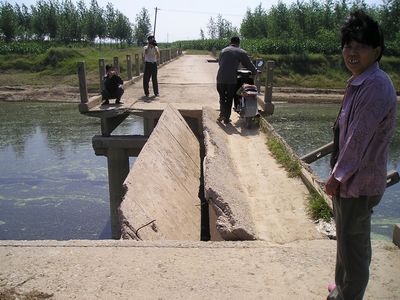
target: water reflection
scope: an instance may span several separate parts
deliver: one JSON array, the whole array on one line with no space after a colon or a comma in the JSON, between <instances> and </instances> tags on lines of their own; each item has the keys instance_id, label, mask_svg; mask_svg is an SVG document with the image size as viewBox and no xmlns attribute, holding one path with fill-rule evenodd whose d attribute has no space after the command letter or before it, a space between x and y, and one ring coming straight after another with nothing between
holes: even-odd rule
<instances>
[{"instance_id":1,"label":"water reflection","mask_svg":"<svg viewBox=\"0 0 400 300\"><path fill-rule=\"evenodd\" d=\"M55 239L59 240L111 238L109 215L107 164L106 158L95 156L91 143L92 136L100 133L100 122L98 118L90 118L79 114L76 104L39 103L9 103L5 102L0 104L0 139L0 239ZM130 119L121 125L120 134L139 134L142 126L139 120Z\"/></svg>"},{"instance_id":2,"label":"water reflection","mask_svg":"<svg viewBox=\"0 0 400 300\"><path fill-rule=\"evenodd\" d=\"M274 115L269 120L282 137L285 139L295 152L301 156L310 152L332 141L333 137L331 128L339 110L339 105L335 104L330 105L302 104L285 104L276 104ZM372 227L373 237L377 239L391 239L393 231L393 224L400 223L400 183L399 183L387 189L381 202L374 211L372 222ZM400 127L397 127L396 131L389 148L389 153L388 170L398 170L398 166L400 161ZM322 179L326 179L329 174L329 157L325 157L311 164L312 170Z\"/></svg>"}]
</instances>

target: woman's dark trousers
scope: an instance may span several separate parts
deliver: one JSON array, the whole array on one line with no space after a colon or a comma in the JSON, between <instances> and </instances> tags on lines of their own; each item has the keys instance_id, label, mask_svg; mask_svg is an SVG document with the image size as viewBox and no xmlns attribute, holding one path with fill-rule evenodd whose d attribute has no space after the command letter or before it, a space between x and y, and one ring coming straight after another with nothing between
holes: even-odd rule
<instances>
[{"instance_id":1,"label":"woman's dark trousers","mask_svg":"<svg viewBox=\"0 0 400 300\"><path fill-rule=\"evenodd\" d=\"M336 268L335 270L336 296L332 297L328 297L328 299L361 300L365 292L369 279L369 270L372 252L370 235L371 231L371 222L372 208L378 204L383 195L378 196L362 196L358 198L345 198L335 197L333 203L334 213L336 224L337 249Z\"/></svg>"}]
</instances>

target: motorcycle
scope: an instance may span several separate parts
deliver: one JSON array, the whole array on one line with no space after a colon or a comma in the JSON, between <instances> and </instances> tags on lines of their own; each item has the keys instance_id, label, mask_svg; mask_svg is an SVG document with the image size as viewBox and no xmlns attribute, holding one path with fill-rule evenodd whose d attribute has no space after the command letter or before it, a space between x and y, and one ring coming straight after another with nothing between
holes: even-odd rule
<instances>
[{"instance_id":1,"label":"motorcycle","mask_svg":"<svg viewBox=\"0 0 400 300\"><path fill-rule=\"evenodd\" d=\"M246 69L239 69L237 72L237 94L234 100L234 109L240 116L240 118L243 118L245 123L245 127L250 128L252 124L254 117L258 116L258 107L257 96L259 92L257 88L254 84L254 77L251 71ZM264 61L260 61L257 65L258 71L262 66Z\"/></svg>"}]
</instances>

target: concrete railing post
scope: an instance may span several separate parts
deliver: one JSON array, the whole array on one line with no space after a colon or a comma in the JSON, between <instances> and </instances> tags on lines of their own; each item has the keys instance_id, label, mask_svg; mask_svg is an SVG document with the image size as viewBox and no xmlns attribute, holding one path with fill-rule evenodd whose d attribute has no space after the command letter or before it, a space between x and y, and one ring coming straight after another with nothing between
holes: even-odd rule
<instances>
[{"instance_id":1,"label":"concrete railing post","mask_svg":"<svg viewBox=\"0 0 400 300\"><path fill-rule=\"evenodd\" d=\"M99 84L100 88L100 93L104 88L104 80L103 80L105 73L105 63L104 59L99 59L99 76L100 86Z\"/></svg>"},{"instance_id":2,"label":"concrete railing post","mask_svg":"<svg viewBox=\"0 0 400 300\"><path fill-rule=\"evenodd\" d=\"M272 99L273 79L273 71L275 63L274 61L268 61L267 64L267 72L265 88L264 97L264 111L268 114L273 114L274 108L273 104L272 103Z\"/></svg>"},{"instance_id":3,"label":"concrete railing post","mask_svg":"<svg viewBox=\"0 0 400 300\"><path fill-rule=\"evenodd\" d=\"M78 68L79 86L81 103L85 103L85 105L88 101L88 93L86 79L85 63L83 62L78 62Z\"/></svg>"},{"instance_id":4,"label":"concrete railing post","mask_svg":"<svg viewBox=\"0 0 400 300\"><path fill-rule=\"evenodd\" d=\"M126 55L127 67L127 74L128 80L131 80L132 78L132 66L131 57L128 53L128 55Z\"/></svg>"},{"instance_id":5,"label":"concrete railing post","mask_svg":"<svg viewBox=\"0 0 400 300\"><path fill-rule=\"evenodd\" d=\"M400 224L396 224L394 225L393 234L393 243L399 247L400 249Z\"/></svg>"},{"instance_id":6,"label":"concrete railing post","mask_svg":"<svg viewBox=\"0 0 400 300\"><path fill-rule=\"evenodd\" d=\"M255 84L257 88L258 91L261 91L261 73L256 76ZM256 67L259 71L263 72L265 68L264 65L260 68L259 68L258 64L259 66L260 61L262 61L262 59L256 59L255 64Z\"/></svg>"},{"instance_id":7,"label":"concrete railing post","mask_svg":"<svg viewBox=\"0 0 400 300\"><path fill-rule=\"evenodd\" d=\"M268 61L267 64L267 74L266 78L265 91L264 102L267 103L271 103L272 101L272 97L273 79L273 71L275 62L273 61Z\"/></svg>"},{"instance_id":8,"label":"concrete railing post","mask_svg":"<svg viewBox=\"0 0 400 300\"><path fill-rule=\"evenodd\" d=\"M140 65L139 58L139 54L135 54L135 67L136 71L135 75L138 76L140 75Z\"/></svg>"},{"instance_id":9,"label":"concrete railing post","mask_svg":"<svg viewBox=\"0 0 400 300\"><path fill-rule=\"evenodd\" d=\"M123 195L123 183L127 176L129 172L129 157L124 149L116 148L109 148L107 153L109 186L110 206L111 227L112 231L112 239L119 239L121 235L121 227L119 219L118 208L121 203Z\"/></svg>"},{"instance_id":10,"label":"concrete railing post","mask_svg":"<svg viewBox=\"0 0 400 300\"><path fill-rule=\"evenodd\" d=\"M118 57L114 57L113 60L113 66L117 69L118 73L120 73L119 60L119 58Z\"/></svg>"}]
</instances>

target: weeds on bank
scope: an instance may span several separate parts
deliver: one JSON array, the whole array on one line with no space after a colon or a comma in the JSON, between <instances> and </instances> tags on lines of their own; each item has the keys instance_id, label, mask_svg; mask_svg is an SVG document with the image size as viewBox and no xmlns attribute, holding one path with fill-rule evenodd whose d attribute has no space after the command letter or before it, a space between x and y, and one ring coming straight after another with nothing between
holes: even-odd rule
<instances>
[{"instance_id":1,"label":"weeds on bank","mask_svg":"<svg viewBox=\"0 0 400 300\"><path fill-rule=\"evenodd\" d=\"M275 137L270 136L267 141L267 145L273 156L278 162L278 163L282 165L288 173L289 177L295 177L300 176L301 172L301 166L299 162L290 156L283 144Z\"/></svg>"},{"instance_id":2,"label":"weeds on bank","mask_svg":"<svg viewBox=\"0 0 400 300\"><path fill-rule=\"evenodd\" d=\"M301 173L302 166L298 160L292 157L282 142L276 137L272 135L268 135L268 139L266 143L273 156L285 169L288 173L290 177L300 177ZM308 197L307 210L310 217L314 220L318 220L322 219L327 222L330 222L333 215L331 209L322 196L316 191L312 189L309 189L310 193ZM268 131L265 126L266 122L260 122L260 126L264 132Z\"/></svg>"},{"instance_id":3,"label":"weeds on bank","mask_svg":"<svg viewBox=\"0 0 400 300\"><path fill-rule=\"evenodd\" d=\"M308 212L312 219L317 220L322 219L327 222L329 222L333 216L330 208L323 197L315 191L310 193L308 197Z\"/></svg>"}]
</instances>

